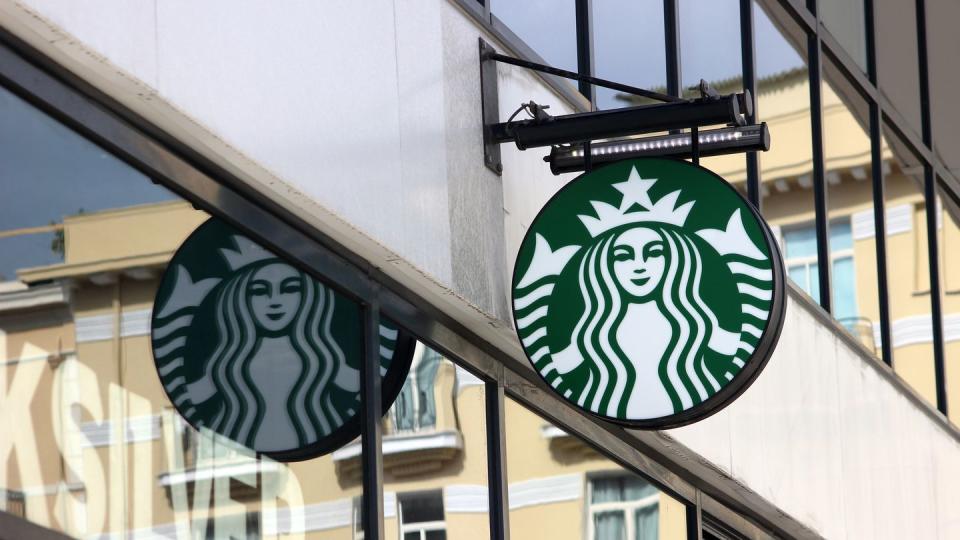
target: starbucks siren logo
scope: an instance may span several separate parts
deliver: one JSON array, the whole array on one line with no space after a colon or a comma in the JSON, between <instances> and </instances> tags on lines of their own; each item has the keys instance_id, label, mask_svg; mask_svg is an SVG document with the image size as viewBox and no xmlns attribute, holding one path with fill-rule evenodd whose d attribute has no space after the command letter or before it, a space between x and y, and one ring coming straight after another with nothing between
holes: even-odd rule
<instances>
[{"instance_id":1,"label":"starbucks siren logo","mask_svg":"<svg viewBox=\"0 0 960 540\"><path fill-rule=\"evenodd\" d=\"M362 357L362 320L359 306L281 259L219 220L209 219L191 235L171 260L157 293L152 321L152 340L155 359L162 385L180 414L194 426L208 428L257 451L282 460L302 459L330 450L359 435L359 363ZM389 407L403 382L413 349L411 340L386 320L380 327L381 373L384 377L384 408Z\"/></svg>"},{"instance_id":2,"label":"starbucks siren logo","mask_svg":"<svg viewBox=\"0 0 960 540\"><path fill-rule=\"evenodd\" d=\"M539 374L565 399L598 416L640 427L662 428L686 424L711 414L740 394L761 370L778 337L783 313L783 271L779 253L766 224L731 186L709 171L682 161L651 159L620 162L581 176L564 187L537 216L522 243L515 270L513 293L514 320L523 348Z\"/></svg>"}]
</instances>

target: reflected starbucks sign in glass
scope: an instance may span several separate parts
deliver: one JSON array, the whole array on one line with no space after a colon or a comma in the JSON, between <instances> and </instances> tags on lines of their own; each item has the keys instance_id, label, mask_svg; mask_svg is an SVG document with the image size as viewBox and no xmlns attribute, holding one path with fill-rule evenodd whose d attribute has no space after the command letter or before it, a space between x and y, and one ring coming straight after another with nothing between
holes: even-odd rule
<instances>
[{"instance_id":1,"label":"reflected starbucks sign in glass","mask_svg":"<svg viewBox=\"0 0 960 540\"><path fill-rule=\"evenodd\" d=\"M171 260L158 290L152 316L152 346L161 384L179 413L193 426L212 430L272 458L284 461L306 459L332 450L359 436L360 386L359 369L362 356L362 313L359 305L273 254L222 221L211 218L190 235ZM387 320L380 325L380 359L384 410L390 406L402 386L413 352L412 339Z\"/></svg>"},{"instance_id":2,"label":"reflected starbucks sign in glass","mask_svg":"<svg viewBox=\"0 0 960 540\"><path fill-rule=\"evenodd\" d=\"M539 213L523 240L515 267L512 293L515 324L525 353L543 379L560 395L583 410L612 421L643 428L674 427L699 420L719 410L745 390L763 368L778 339L785 307L783 266L773 234L751 205L728 183L710 171L683 161L644 159L619 162L580 176L560 190Z\"/></svg>"}]
</instances>

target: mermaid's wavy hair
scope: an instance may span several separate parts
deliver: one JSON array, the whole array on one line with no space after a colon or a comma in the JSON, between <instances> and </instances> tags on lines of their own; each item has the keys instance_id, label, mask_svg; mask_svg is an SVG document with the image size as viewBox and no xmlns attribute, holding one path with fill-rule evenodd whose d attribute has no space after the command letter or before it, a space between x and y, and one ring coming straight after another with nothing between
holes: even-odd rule
<instances>
[{"instance_id":1,"label":"mermaid's wavy hair","mask_svg":"<svg viewBox=\"0 0 960 540\"><path fill-rule=\"evenodd\" d=\"M664 243L666 264L656 295L658 306L671 325L672 339L659 362L658 373L677 413L705 400L719 389L719 384L705 366L703 356L718 320L702 299L700 292L703 265L699 250L694 241L679 228L661 223L650 222L613 230L599 236L579 259L578 282L584 310L573 330L573 338L590 371L587 384L577 400L590 410L607 416L624 417L631 392L636 386L637 369L618 344L616 336L627 309L631 295L622 288L614 273L612 252L617 238L629 230L642 227L654 231Z\"/></svg>"},{"instance_id":2,"label":"mermaid's wavy hair","mask_svg":"<svg viewBox=\"0 0 960 540\"><path fill-rule=\"evenodd\" d=\"M217 345L209 360L208 371L222 399L221 407L209 427L252 448L264 414L264 398L250 375L250 366L260 338L247 290L253 275L261 268L278 261L269 259L244 268L218 287L216 310ZM291 342L302 363L302 371L287 400L287 410L296 430L300 447L307 445L332 432L344 423L333 404L329 390L339 368L344 365L344 354L331 335L334 301L333 291L296 269L302 285L301 299L292 323Z\"/></svg>"}]
</instances>

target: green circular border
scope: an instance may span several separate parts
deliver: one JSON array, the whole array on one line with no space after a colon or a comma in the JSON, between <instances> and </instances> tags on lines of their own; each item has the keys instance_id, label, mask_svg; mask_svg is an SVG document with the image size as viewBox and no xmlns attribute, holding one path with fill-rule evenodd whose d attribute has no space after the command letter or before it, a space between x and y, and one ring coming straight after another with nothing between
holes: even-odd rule
<instances>
[{"instance_id":1,"label":"green circular border","mask_svg":"<svg viewBox=\"0 0 960 540\"><path fill-rule=\"evenodd\" d=\"M626 161L638 163L664 162L681 163L714 177L737 196L759 224L771 256L773 286L770 315L756 347L742 369L716 393L697 405L675 414L645 420L628 420L612 417L583 408L566 398L551 386L536 367L523 344L519 344L530 365L549 391L576 409L594 418L636 429L655 430L677 428L702 420L718 412L734 401L751 386L768 362L775 348L781 334L786 307L785 271L781 252L772 231L757 209L738 191L728 182L716 173L699 165L679 159L649 158L638 158L609 163L578 176L559 189L542 207L530 224L518 250L518 258L542 214L555 200L563 196L564 192L579 182L590 181L590 176L612 165L621 165ZM518 280L518 266L515 261L512 277L510 298L514 330L519 335L515 304L514 287Z\"/></svg>"},{"instance_id":2,"label":"green circular border","mask_svg":"<svg viewBox=\"0 0 960 540\"><path fill-rule=\"evenodd\" d=\"M215 433L253 451L258 456L264 456L279 462L292 462L303 461L324 455L343 447L361 435L361 416L364 408L360 407L356 412L337 429L315 442L305 446L282 451L265 452L250 448L221 433L211 430ZM394 354L386 373L382 376L381 391L382 406L381 417L387 413L399 394L406 380L415 351L416 341L411 334L395 322L398 332ZM166 280L171 269L181 250L208 224L218 221L236 230L240 234L268 250L286 264L296 267L349 301L356 301L305 267L277 254L275 250L254 239L228 221L212 217L195 228L176 250L167 265L158 283L157 293ZM157 305L154 300L151 310L150 352L154 359L154 367L164 394L178 415L196 431L201 430L181 413L180 408L174 404L159 372L159 368L154 353L154 332L153 323L156 313ZM361 327L360 336L366 334Z\"/></svg>"}]
</instances>

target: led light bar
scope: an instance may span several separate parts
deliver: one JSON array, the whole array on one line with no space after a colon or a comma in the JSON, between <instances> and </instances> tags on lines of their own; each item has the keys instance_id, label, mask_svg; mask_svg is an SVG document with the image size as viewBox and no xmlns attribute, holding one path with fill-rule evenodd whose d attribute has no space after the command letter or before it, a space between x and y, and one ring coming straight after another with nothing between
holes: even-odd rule
<instances>
[{"instance_id":1,"label":"led light bar","mask_svg":"<svg viewBox=\"0 0 960 540\"><path fill-rule=\"evenodd\" d=\"M590 148L591 160L594 167L607 163L637 157L659 157L688 158L692 157L692 138L689 132L652 137L591 143ZM704 157L752 151L767 151L770 145L770 137L766 122L756 125L724 128L699 132L699 156ZM554 146L551 153L542 159L550 164L551 171L555 175L568 172L583 171L585 167L585 153L583 144Z\"/></svg>"},{"instance_id":2,"label":"led light bar","mask_svg":"<svg viewBox=\"0 0 960 540\"><path fill-rule=\"evenodd\" d=\"M644 105L500 123L490 125L488 138L495 143L514 142L519 150L524 150L531 148L576 143L678 129L716 125L743 126L746 122L745 116L752 110L752 100L749 91L743 93L696 100Z\"/></svg>"}]
</instances>

